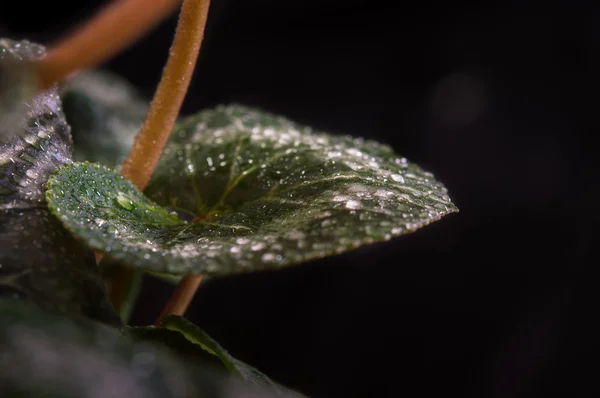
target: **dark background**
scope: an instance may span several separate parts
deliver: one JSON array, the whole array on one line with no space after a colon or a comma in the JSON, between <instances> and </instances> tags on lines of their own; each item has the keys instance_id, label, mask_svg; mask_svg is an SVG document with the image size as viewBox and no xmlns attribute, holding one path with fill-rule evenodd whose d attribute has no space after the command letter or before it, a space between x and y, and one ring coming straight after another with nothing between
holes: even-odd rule
<instances>
[{"instance_id":1,"label":"dark background","mask_svg":"<svg viewBox=\"0 0 600 398\"><path fill-rule=\"evenodd\" d=\"M188 315L234 354L284 384L315 397L387 397L448 395L466 397L579 397L600 395L598 259L593 260L592 249L596 239L598 188L596 165L598 146L592 145L599 126L600 8L590 1L504 1L389 4L373 0L257 0L253 1L213 0L205 41L183 112L187 114L220 103L234 102L261 107L322 130L377 139L393 146L399 153L434 173L447 187L460 211L411 235L286 270L209 280L200 290ZM15 2L0 14L0 34L50 43L107 1L88 1L84 4ZM104 65L125 76L150 98L158 81L174 31L176 16L172 16L135 46ZM147 280L133 322L150 324L171 292L169 284Z\"/></svg>"}]
</instances>

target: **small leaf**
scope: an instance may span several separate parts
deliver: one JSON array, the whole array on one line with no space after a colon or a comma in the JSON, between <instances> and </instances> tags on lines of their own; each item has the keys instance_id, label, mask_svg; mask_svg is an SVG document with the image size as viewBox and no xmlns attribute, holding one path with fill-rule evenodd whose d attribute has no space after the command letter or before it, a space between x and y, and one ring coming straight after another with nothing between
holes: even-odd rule
<instances>
[{"instance_id":1,"label":"small leaf","mask_svg":"<svg viewBox=\"0 0 600 398\"><path fill-rule=\"evenodd\" d=\"M14 98L5 93L0 96L0 115L9 119L3 126L0 138L0 209L15 208L23 208L43 204L45 184L49 175L60 166L70 162L72 157L72 142L69 128L62 113L60 100L55 87L29 98L24 94L15 94ZM18 42L0 38L0 63L22 64L27 69L32 59L43 56L44 51L43 47L26 41ZM22 87L17 85L8 89L9 93ZM7 97L12 101L4 102Z\"/></svg>"},{"instance_id":2,"label":"small leaf","mask_svg":"<svg viewBox=\"0 0 600 398\"><path fill-rule=\"evenodd\" d=\"M304 396L299 393L291 390L273 381L256 369L233 357L206 333L195 325L184 318L179 316L167 316L162 319L162 327L139 327L129 328L130 332L137 338L143 341L161 342L179 355L200 363L218 365L236 377L255 385L266 393L269 392L281 397L299 398Z\"/></svg>"},{"instance_id":3,"label":"small leaf","mask_svg":"<svg viewBox=\"0 0 600 398\"><path fill-rule=\"evenodd\" d=\"M170 315L161 318L161 325L165 328L169 330L178 332L186 338L190 342L199 346L205 351L219 358L223 365L231 372L245 379L259 379L249 375L259 372L234 358L205 332L189 321L181 316Z\"/></svg>"},{"instance_id":4,"label":"small leaf","mask_svg":"<svg viewBox=\"0 0 600 398\"><path fill-rule=\"evenodd\" d=\"M128 326L126 329L136 341L151 342L167 347L177 355L187 360L192 361L204 367L210 367L219 371L229 373L229 370L223 364L218 357L204 350L201 346L193 344L184 336L181 333L167 329L163 327L147 326Z\"/></svg>"},{"instance_id":5,"label":"small leaf","mask_svg":"<svg viewBox=\"0 0 600 398\"><path fill-rule=\"evenodd\" d=\"M149 271L146 273L157 279L162 280L173 285L177 285L181 280L183 276L177 275L173 275L165 273L158 273ZM206 277L204 279L203 277L204 284L210 278Z\"/></svg>"},{"instance_id":6,"label":"small leaf","mask_svg":"<svg viewBox=\"0 0 600 398\"><path fill-rule=\"evenodd\" d=\"M135 89L130 83L118 76L105 71L82 71L66 81L61 90L61 95L67 120L71 126L75 148L75 160L97 162L112 167L117 167L126 156L140 127L148 109L148 102Z\"/></svg>"},{"instance_id":7,"label":"small leaf","mask_svg":"<svg viewBox=\"0 0 600 398\"><path fill-rule=\"evenodd\" d=\"M123 323L127 324L136 304L143 280L143 273L141 270L125 266L105 255L98 265L102 272L103 277L107 286L109 297L113 307L119 316Z\"/></svg>"},{"instance_id":8,"label":"small leaf","mask_svg":"<svg viewBox=\"0 0 600 398\"><path fill-rule=\"evenodd\" d=\"M201 329L183 317L171 315L163 317L161 321L164 328L181 333L190 342L200 346L207 352L219 358L222 363L231 373L268 391L274 391L277 395L284 396L292 396L301 397L302 395L294 391L288 389L274 382L255 368L233 357L205 332Z\"/></svg>"},{"instance_id":9,"label":"small leaf","mask_svg":"<svg viewBox=\"0 0 600 398\"><path fill-rule=\"evenodd\" d=\"M172 207L191 222L183 222L145 197L129 183L107 169L86 164L62 167L49 181L48 202L50 207L69 229L95 249L104 251L127 264L156 272L179 274L201 273L217 275L285 266L349 250L365 244L380 241L411 232L456 210L446 193L446 189L428 173L398 156L387 146L370 141L314 133L282 118L241 107L219 107L184 120L175 129L145 193L160 205Z\"/></svg>"},{"instance_id":10,"label":"small leaf","mask_svg":"<svg viewBox=\"0 0 600 398\"><path fill-rule=\"evenodd\" d=\"M0 298L0 397L46 397L59 398L70 397L85 398L100 397L123 398L190 398L205 397L226 398L258 396L267 398L276 396L252 385L233 378L211 366L203 366L176 355L162 346L151 342L134 339L128 334L84 318L72 318L59 314L48 313L25 303Z\"/></svg>"},{"instance_id":11,"label":"small leaf","mask_svg":"<svg viewBox=\"0 0 600 398\"><path fill-rule=\"evenodd\" d=\"M32 208L28 209L18 209L0 210L0 297L11 297L31 300L45 310L65 312L86 316L114 325L121 325L106 296L104 284L97 270L93 253L72 237L54 216L45 208Z\"/></svg>"}]
</instances>

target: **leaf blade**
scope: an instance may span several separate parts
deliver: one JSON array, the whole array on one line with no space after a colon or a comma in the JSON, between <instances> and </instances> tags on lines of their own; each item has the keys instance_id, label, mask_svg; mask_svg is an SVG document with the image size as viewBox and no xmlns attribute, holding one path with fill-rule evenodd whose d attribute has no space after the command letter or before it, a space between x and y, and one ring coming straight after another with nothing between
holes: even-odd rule
<instances>
[{"instance_id":1,"label":"leaf blade","mask_svg":"<svg viewBox=\"0 0 600 398\"><path fill-rule=\"evenodd\" d=\"M265 393L283 397L300 398L304 395L275 382L255 368L237 359L230 354L204 331L183 317L170 315L162 318L161 323L162 327L140 327L128 328L131 333L143 341L147 340L161 342L183 357L191 358L203 363L215 363L220 365L236 378L250 383Z\"/></svg>"},{"instance_id":2,"label":"leaf blade","mask_svg":"<svg viewBox=\"0 0 600 398\"><path fill-rule=\"evenodd\" d=\"M72 232L83 238L97 250L110 249L110 255L128 264L155 272L220 275L286 266L350 250L365 244L386 240L415 230L457 210L448 197L446 188L426 172L397 155L388 146L345 136L340 137L317 133L276 116L234 105L207 111L181 121L173 136L145 193L156 203L143 196L124 181L117 181L109 170L77 165L64 167L50 180L48 201L51 207ZM150 222L142 217L136 225L129 209L117 209L113 203L119 202L117 192L123 192L142 209L169 206L186 215L189 222L177 222L163 209L160 218ZM85 206L80 206L79 193L63 194L76 179L78 185L89 185L95 180L115 181L112 189L113 204L110 210L104 210L110 204L94 202L93 195L84 196ZM74 219L113 220L102 226L87 224L82 229Z\"/></svg>"}]
</instances>

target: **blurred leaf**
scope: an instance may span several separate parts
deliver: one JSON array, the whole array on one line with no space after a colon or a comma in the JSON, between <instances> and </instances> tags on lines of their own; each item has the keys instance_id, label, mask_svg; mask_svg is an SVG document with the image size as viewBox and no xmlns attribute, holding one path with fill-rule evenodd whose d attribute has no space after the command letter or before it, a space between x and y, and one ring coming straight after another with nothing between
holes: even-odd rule
<instances>
[{"instance_id":1,"label":"blurred leaf","mask_svg":"<svg viewBox=\"0 0 600 398\"><path fill-rule=\"evenodd\" d=\"M43 204L45 184L50 173L60 166L71 161L72 153L72 142L68 125L61 110L61 103L55 88L33 95L32 79L27 71L31 68L31 61L44 55L44 47L25 41L18 42L0 38L0 79L2 87L0 93L0 209L15 208L23 208Z\"/></svg>"},{"instance_id":2,"label":"blurred leaf","mask_svg":"<svg viewBox=\"0 0 600 398\"><path fill-rule=\"evenodd\" d=\"M249 382L266 393L271 393L277 396L299 398L304 396L299 393L291 390L276 383L256 369L233 357L206 333L183 317L175 316L167 316L162 319L162 327L140 327L128 328L133 336L143 341L151 341L164 344L179 355L195 362L214 366L226 371L237 378Z\"/></svg>"},{"instance_id":3,"label":"blurred leaf","mask_svg":"<svg viewBox=\"0 0 600 398\"><path fill-rule=\"evenodd\" d=\"M75 149L75 160L82 161L98 162L114 168L118 166L127 155L135 137L145 117L148 107L148 103L129 82L116 75L106 71L81 71L66 81L60 90L67 122L71 125Z\"/></svg>"},{"instance_id":4,"label":"blurred leaf","mask_svg":"<svg viewBox=\"0 0 600 398\"><path fill-rule=\"evenodd\" d=\"M36 70L32 61L41 58L45 53L44 47L27 41L16 41L0 37L0 139L3 143L6 138L12 136L22 128L23 117L27 112L27 104L37 91L37 79Z\"/></svg>"},{"instance_id":5,"label":"blurred leaf","mask_svg":"<svg viewBox=\"0 0 600 398\"><path fill-rule=\"evenodd\" d=\"M115 325L122 326L106 297L104 284L98 272L92 252L73 238L46 208L44 193L48 176L60 166L71 162L72 148L70 129L65 120L56 88L35 94L35 80L31 75L32 61L44 56L44 47L25 41L18 42L0 38L0 112L4 130L0 138L0 296L24 298L31 300L46 310L64 312L87 316ZM19 120L16 124L4 118Z\"/></svg>"},{"instance_id":6,"label":"blurred leaf","mask_svg":"<svg viewBox=\"0 0 600 398\"><path fill-rule=\"evenodd\" d=\"M128 334L84 318L71 318L58 314L47 313L27 303L4 299L0 299L0 383L0 397L12 397L92 398L99 397L122 398L185 398L212 397L216 398L251 397L274 397L275 395L231 377L211 366L202 366L175 355L161 345L132 339Z\"/></svg>"},{"instance_id":7,"label":"blurred leaf","mask_svg":"<svg viewBox=\"0 0 600 398\"><path fill-rule=\"evenodd\" d=\"M72 237L54 216L45 208L32 208L28 209L16 209L0 210L0 297L11 297L31 300L45 310L65 312L82 315L115 325L121 325L106 296L104 284L98 272L93 253Z\"/></svg>"},{"instance_id":8,"label":"blurred leaf","mask_svg":"<svg viewBox=\"0 0 600 398\"><path fill-rule=\"evenodd\" d=\"M221 372L230 373L227 367L223 364L219 358L205 350L199 345L194 344L187 339L184 335L178 332L167 329L163 327L147 326L126 327L126 329L136 341L146 342L150 342L164 346L169 349L175 354L180 357L205 367L209 367Z\"/></svg>"},{"instance_id":9,"label":"blurred leaf","mask_svg":"<svg viewBox=\"0 0 600 398\"><path fill-rule=\"evenodd\" d=\"M113 307L123 322L128 323L130 317L135 307L142 283L143 279L143 272L137 269L125 266L105 255L99 265L99 267L102 271L102 275L106 283L109 297Z\"/></svg>"},{"instance_id":10,"label":"blurred leaf","mask_svg":"<svg viewBox=\"0 0 600 398\"><path fill-rule=\"evenodd\" d=\"M108 169L85 164L62 167L49 181L48 200L51 209L71 231L95 249L103 251L126 264L156 272L178 274L201 273L219 275L285 266L337 253L411 232L457 210L448 197L445 188L428 173L398 156L387 146L371 141L313 133L282 118L234 105L204 112L181 122L174 132L145 192L161 205L177 209L179 213L192 222L184 222L145 197L129 183Z\"/></svg>"},{"instance_id":11,"label":"blurred leaf","mask_svg":"<svg viewBox=\"0 0 600 398\"><path fill-rule=\"evenodd\" d=\"M147 271L147 275L148 274L157 279L162 280L166 282L171 284L176 285L181 281L182 276L178 275L174 275L163 273L159 273ZM204 284L209 278L204 276L203 280Z\"/></svg>"},{"instance_id":12,"label":"blurred leaf","mask_svg":"<svg viewBox=\"0 0 600 398\"><path fill-rule=\"evenodd\" d=\"M207 352L219 358L222 363L231 373L268 391L273 391L277 394L283 396L292 396L301 397L302 395L294 391L292 391L274 382L255 368L233 357L205 332L195 325L183 317L171 315L163 317L161 321L164 328L181 333L190 342L201 347Z\"/></svg>"}]
</instances>

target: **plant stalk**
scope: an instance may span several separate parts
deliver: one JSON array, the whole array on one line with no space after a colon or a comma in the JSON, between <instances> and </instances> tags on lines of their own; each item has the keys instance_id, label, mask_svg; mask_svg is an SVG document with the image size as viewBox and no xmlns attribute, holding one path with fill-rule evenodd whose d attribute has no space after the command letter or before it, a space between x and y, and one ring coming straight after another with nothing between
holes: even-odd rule
<instances>
[{"instance_id":1,"label":"plant stalk","mask_svg":"<svg viewBox=\"0 0 600 398\"><path fill-rule=\"evenodd\" d=\"M89 20L77 28L64 39L49 48L47 56L37 63L39 83L39 89L46 89L56 82L62 80L78 70L87 68L100 64L126 48L141 37L174 11L181 0L123 0L114 1Z\"/></svg>"},{"instance_id":2,"label":"plant stalk","mask_svg":"<svg viewBox=\"0 0 600 398\"><path fill-rule=\"evenodd\" d=\"M62 80L81 69L92 67L105 61L131 45L165 18L171 14L181 2L181 0L115 0L103 8L93 17L75 29L63 39L55 44L50 46L46 56L35 63L38 90L43 90ZM124 310L123 306L127 301L121 291L127 291L130 287L123 285L133 281L134 271L121 269L121 273L125 280L117 283L118 289L111 289L111 300L116 311L120 313ZM97 265L102 259L103 253L96 251L95 256ZM134 302L130 297L129 301Z\"/></svg>"},{"instance_id":3,"label":"plant stalk","mask_svg":"<svg viewBox=\"0 0 600 398\"><path fill-rule=\"evenodd\" d=\"M164 316L169 315L176 315L183 316L192 300L203 278L203 275L189 275L182 278L159 316L155 322L155 326L161 326L161 321Z\"/></svg>"},{"instance_id":4,"label":"plant stalk","mask_svg":"<svg viewBox=\"0 0 600 398\"><path fill-rule=\"evenodd\" d=\"M170 50L169 57L147 115L127 157L122 163L121 174L140 189L144 189L151 176L177 118L194 70L204 32L210 0L184 0L181 10L174 40Z\"/></svg>"},{"instance_id":5,"label":"plant stalk","mask_svg":"<svg viewBox=\"0 0 600 398\"><path fill-rule=\"evenodd\" d=\"M193 74L203 37L206 23L210 0L183 0L175 35L160 81L143 124L126 159L122 163L121 174L142 191L148 182L176 120ZM102 62L130 45L170 13L181 0L124 0L114 2L103 10L73 34L50 49L47 56L38 62L39 89L45 89L80 69L86 68ZM168 314L183 314L191 301L202 278L202 275L183 277L159 318ZM102 253L96 253L97 263L102 259Z\"/></svg>"},{"instance_id":6,"label":"plant stalk","mask_svg":"<svg viewBox=\"0 0 600 398\"><path fill-rule=\"evenodd\" d=\"M176 32L162 76L152 101L147 115L127 157L122 163L121 174L139 189L143 190L151 176L178 116L183 101L191 80L202 41L207 18L210 0L183 0ZM170 314L184 314L200 283L202 275L183 277L157 320L158 326L162 316Z\"/></svg>"}]
</instances>

